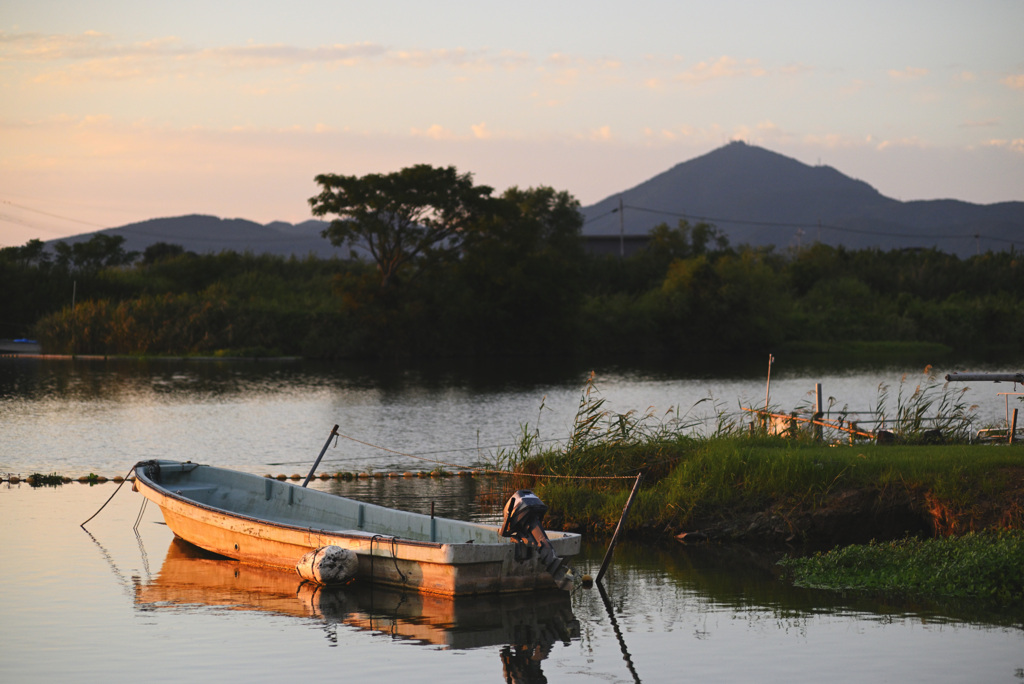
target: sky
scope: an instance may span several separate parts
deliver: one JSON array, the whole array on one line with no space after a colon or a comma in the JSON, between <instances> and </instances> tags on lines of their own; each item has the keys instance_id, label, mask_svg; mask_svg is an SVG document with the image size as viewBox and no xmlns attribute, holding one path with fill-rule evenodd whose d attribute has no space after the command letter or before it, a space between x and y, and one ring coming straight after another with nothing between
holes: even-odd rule
<instances>
[{"instance_id":1,"label":"sky","mask_svg":"<svg viewBox=\"0 0 1024 684\"><path fill-rule=\"evenodd\" d=\"M0 247L53 239L159 217L200 214L267 222L308 220L317 174L387 173L415 164L452 165L492 188L551 186L571 193L585 206L630 188L670 168L738 139L814 165L825 164L900 200L952 198L983 204L1024 199L1024 3L1020 0L861 0L857 2L776 0L520 2L301 1L4 0L0 5Z\"/></svg>"}]
</instances>

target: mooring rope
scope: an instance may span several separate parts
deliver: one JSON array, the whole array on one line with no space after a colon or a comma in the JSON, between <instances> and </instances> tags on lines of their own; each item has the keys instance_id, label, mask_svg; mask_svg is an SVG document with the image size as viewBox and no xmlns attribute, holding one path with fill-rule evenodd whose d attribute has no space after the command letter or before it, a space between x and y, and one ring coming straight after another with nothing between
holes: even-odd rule
<instances>
[{"instance_id":1,"label":"mooring rope","mask_svg":"<svg viewBox=\"0 0 1024 684\"><path fill-rule=\"evenodd\" d=\"M136 466L133 465L112 495L107 500L92 516L79 525L85 530L85 525L97 516L110 502L124 484L124 483L129 481L128 479Z\"/></svg>"},{"instance_id":2,"label":"mooring rope","mask_svg":"<svg viewBox=\"0 0 1024 684\"><path fill-rule=\"evenodd\" d=\"M370 572L371 584L374 579L374 564L375 556L373 553L374 542L376 542L378 550L380 550L380 543L382 539L390 538L388 535L376 534L370 538ZM392 558L396 572L402 580L403 584L408 583L408 578L400 569L397 562L397 536L390 536Z\"/></svg>"},{"instance_id":3,"label":"mooring rope","mask_svg":"<svg viewBox=\"0 0 1024 684\"><path fill-rule=\"evenodd\" d=\"M399 451L375 444L337 432L337 436L362 445L400 456L428 462L452 468L473 470L481 473L514 476L556 479L594 480L601 479L634 479L635 475L604 475L586 476L526 473L495 469L472 467L456 464Z\"/></svg>"},{"instance_id":4,"label":"mooring rope","mask_svg":"<svg viewBox=\"0 0 1024 684\"><path fill-rule=\"evenodd\" d=\"M135 522L133 526L133 530L137 533L138 529L143 517L148 502L148 498L142 496L142 503L138 514Z\"/></svg>"}]
</instances>

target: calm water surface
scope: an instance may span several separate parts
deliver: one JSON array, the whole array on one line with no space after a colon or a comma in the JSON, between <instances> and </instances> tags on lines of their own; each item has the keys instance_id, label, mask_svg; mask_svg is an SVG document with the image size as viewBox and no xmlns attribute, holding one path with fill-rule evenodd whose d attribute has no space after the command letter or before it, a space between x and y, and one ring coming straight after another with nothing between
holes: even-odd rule
<instances>
[{"instance_id":1,"label":"calm water surface","mask_svg":"<svg viewBox=\"0 0 1024 684\"><path fill-rule=\"evenodd\" d=\"M502 361L491 364L393 368L384 366L194 361L77 360L71 361L0 358L0 472L122 475L138 460L166 458L204 462L260 474L306 472L335 423L345 438L325 455L324 468L330 471L431 470L441 461L450 469L491 463L499 449L513 444L525 428L538 431L543 441L566 440L591 369L565 364ZM655 420L679 422L707 435L721 421L750 421L740 408L765 406L767 363L749 361L744 365L646 369L597 368L593 396L606 400L604 408L619 413L651 414ZM928 379L919 367L838 369L790 367L778 359L771 372L770 405L784 411L813 405L814 383L821 382L825 401L852 411L871 411L879 404L881 386L888 387L887 407ZM997 393L1014 391L1013 385L982 383L970 386L959 402L977 406L975 426L1005 425L1005 398ZM936 368L938 378L953 370L988 370L987 368ZM1024 369L1024 362L995 370Z\"/></svg>"},{"instance_id":2,"label":"calm water surface","mask_svg":"<svg viewBox=\"0 0 1024 684\"><path fill-rule=\"evenodd\" d=\"M620 544L606 581L607 597L594 589L533 600L444 601L360 587L312 593L291 576L213 558L174 540L153 507L142 509L140 496L110 483L33 489L25 485L0 485L0 679L4 682L69 681L329 681L377 678L415 682L563 681L954 682L1021 682L1024 678L1024 617L963 606L897 604L795 589L775 577L772 558L736 549ZM486 462L527 423L546 439L565 439L589 369L516 367L386 369L300 364L0 360L0 471L24 475L34 472L125 474L138 459L185 458L255 472L306 472L335 422L342 433L392 450L387 452L344 439L324 457L327 470L430 470L434 459L465 466ZM612 411L672 412L701 429L712 430L721 412L764 402L764 370L759 363L724 374L598 369L597 386ZM486 478L313 481L317 488L419 511L435 502L441 515L494 520L497 487ZM778 361L772 373L771 402L788 409L807 402L815 381L850 409L873 408L879 383L918 382L919 369L788 369ZM972 399L995 420L1003 415L1002 386L972 387ZM578 573L595 573L605 549L595 544L573 563ZM114 495L110 503L84 530L78 526Z\"/></svg>"},{"instance_id":3,"label":"calm water surface","mask_svg":"<svg viewBox=\"0 0 1024 684\"><path fill-rule=\"evenodd\" d=\"M597 681L614 682L1020 682L1024 671L1024 624L1020 616L972 612L967 608L902 605L795 589L774 578L771 559L738 549L620 544L606 579L608 603L596 589L518 599L450 601L360 587L320 593L301 587L297 576L213 558L173 539L154 507L147 506L134 533L142 498L126 485L84 530L78 526L115 493L116 484L32 489L25 485L0 487L0 544L4 550L0 576L0 667L3 682L269 681L542 682ZM578 572L596 574L604 549L594 545L573 563ZM467 482L453 477L453 487Z\"/></svg>"}]
</instances>

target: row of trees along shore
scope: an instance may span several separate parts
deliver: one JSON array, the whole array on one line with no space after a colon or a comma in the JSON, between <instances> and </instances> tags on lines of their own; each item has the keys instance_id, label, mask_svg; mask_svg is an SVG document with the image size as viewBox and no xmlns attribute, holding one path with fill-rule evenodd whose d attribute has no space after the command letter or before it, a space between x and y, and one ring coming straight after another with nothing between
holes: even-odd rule
<instances>
[{"instance_id":1,"label":"row of trees along shore","mask_svg":"<svg viewBox=\"0 0 1024 684\"><path fill-rule=\"evenodd\" d=\"M76 244L58 243L53 254L38 240L0 250L0 337L32 336L50 353L156 355L296 355L325 358L588 353L607 356L757 350L774 347L896 342L931 343L978 356L1019 352L1024 344L1024 272L1018 252L990 252L965 259L935 250L851 250L819 244L795 250L733 246L713 224L652 225L648 245L629 257L590 255L585 248L579 204L570 194L547 187L509 189L499 195L453 169L419 165L388 174L316 177L321 193L309 200L313 215L332 218L323 236L334 244L358 247L363 258L291 258L245 253L194 254L177 245L157 243L140 254L124 252L123 238L102 233Z\"/></svg>"}]
</instances>

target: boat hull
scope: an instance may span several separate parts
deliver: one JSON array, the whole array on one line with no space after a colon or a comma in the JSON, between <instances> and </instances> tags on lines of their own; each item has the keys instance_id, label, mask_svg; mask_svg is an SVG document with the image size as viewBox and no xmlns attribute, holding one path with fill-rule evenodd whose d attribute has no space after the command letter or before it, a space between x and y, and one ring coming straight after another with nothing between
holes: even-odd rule
<instances>
[{"instance_id":1,"label":"boat hull","mask_svg":"<svg viewBox=\"0 0 1024 684\"><path fill-rule=\"evenodd\" d=\"M165 522L175 535L208 551L249 563L293 570L304 553L329 544L354 551L360 559L356 579L449 596L530 591L557 588L533 548L499 537L496 527L438 518L384 508L258 476L188 463L160 461L137 465L135 489L161 508ZM549 536L557 554L564 558L579 552L580 538L576 534L553 532Z\"/></svg>"}]
</instances>

